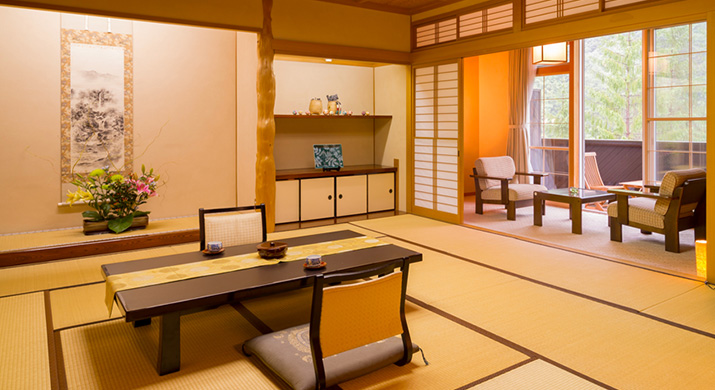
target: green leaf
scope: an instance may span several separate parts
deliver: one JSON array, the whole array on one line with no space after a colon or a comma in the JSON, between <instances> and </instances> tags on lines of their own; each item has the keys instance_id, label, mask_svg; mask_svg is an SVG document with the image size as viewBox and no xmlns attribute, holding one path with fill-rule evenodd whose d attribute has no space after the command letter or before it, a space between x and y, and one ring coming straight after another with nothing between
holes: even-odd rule
<instances>
[{"instance_id":1,"label":"green leaf","mask_svg":"<svg viewBox=\"0 0 715 390\"><path fill-rule=\"evenodd\" d=\"M134 217L146 216L151 212L149 211L143 211L137 210L133 212Z\"/></svg>"},{"instance_id":2,"label":"green leaf","mask_svg":"<svg viewBox=\"0 0 715 390\"><path fill-rule=\"evenodd\" d=\"M100 215L97 211L84 211L82 214L83 217L90 220L95 222L97 221L101 221L102 219Z\"/></svg>"},{"instance_id":3,"label":"green leaf","mask_svg":"<svg viewBox=\"0 0 715 390\"><path fill-rule=\"evenodd\" d=\"M116 233L120 233L126 230L130 227L133 222L134 216L131 214L124 217L111 220L108 221L108 228Z\"/></svg>"}]
</instances>

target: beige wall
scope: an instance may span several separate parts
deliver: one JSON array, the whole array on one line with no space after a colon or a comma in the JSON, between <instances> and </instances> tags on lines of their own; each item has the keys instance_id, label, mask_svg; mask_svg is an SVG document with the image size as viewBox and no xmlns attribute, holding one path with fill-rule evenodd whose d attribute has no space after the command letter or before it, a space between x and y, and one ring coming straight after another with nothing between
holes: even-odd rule
<instances>
[{"instance_id":1,"label":"beige wall","mask_svg":"<svg viewBox=\"0 0 715 390\"><path fill-rule=\"evenodd\" d=\"M152 211L152 219L196 214L198 207L234 205L236 198L236 34L229 31L136 22L133 27L134 41L134 118L135 164L138 170L142 163L155 168L166 182L159 191L160 197L151 199L143 209ZM0 7L0 36L8 38L0 40L0 92L2 141L0 145L0 178L6 196L0 206L0 233L6 233L81 226L81 207L57 207L61 197L59 174L60 158L60 13Z\"/></svg>"},{"instance_id":2,"label":"beige wall","mask_svg":"<svg viewBox=\"0 0 715 390\"><path fill-rule=\"evenodd\" d=\"M238 205L250 205L255 203L255 172L257 141L257 110L256 87L257 63L257 34L237 32L236 36L237 88L236 92L238 133L237 142L237 163Z\"/></svg>"},{"instance_id":3,"label":"beige wall","mask_svg":"<svg viewBox=\"0 0 715 390\"><path fill-rule=\"evenodd\" d=\"M376 119L376 126L375 141L376 145L375 158L375 163L380 165L393 166L395 158L399 160L398 175L398 210L406 211L407 180L407 171L410 166L407 159L408 124L411 110L407 111L411 105L408 100L407 88L410 83L411 67L402 65L390 65L375 68L375 113L379 115L392 115L390 120Z\"/></svg>"}]
</instances>

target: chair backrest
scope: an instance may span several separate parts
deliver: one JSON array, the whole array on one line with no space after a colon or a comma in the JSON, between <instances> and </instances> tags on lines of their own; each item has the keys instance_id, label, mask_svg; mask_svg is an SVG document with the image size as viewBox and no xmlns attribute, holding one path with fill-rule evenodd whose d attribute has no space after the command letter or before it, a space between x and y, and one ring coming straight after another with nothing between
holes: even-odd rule
<instances>
[{"instance_id":1,"label":"chair backrest","mask_svg":"<svg viewBox=\"0 0 715 390\"><path fill-rule=\"evenodd\" d=\"M259 205L211 209L199 209L200 245L200 249L204 251L207 242L214 241L221 241L224 246L231 246L252 243L265 242L267 238L266 226L265 207L264 203Z\"/></svg>"},{"instance_id":2,"label":"chair backrest","mask_svg":"<svg viewBox=\"0 0 715 390\"><path fill-rule=\"evenodd\" d=\"M370 270L328 275L318 275L315 280L310 325L310 342L317 383L322 384L321 388L325 387L325 374L323 359L330 356L392 337L401 335L404 353L400 362L405 363L411 361L412 351L412 344L406 322L404 310L408 271L408 263L403 259ZM352 284L332 285L344 281L360 281ZM365 281L361 280L372 276L378 277Z\"/></svg>"},{"instance_id":3,"label":"chair backrest","mask_svg":"<svg viewBox=\"0 0 715 390\"><path fill-rule=\"evenodd\" d=\"M509 156L502 156L498 157L486 157L478 158L475 162L476 174L485 176L505 178L513 178L516 171L513 159ZM483 190L496 186L500 186L500 181L496 180L479 179L479 187Z\"/></svg>"},{"instance_id":4,"label":"chair backrest","mask_svg":"<svg viewBox=\"0 0 715 390\"><path fill-rule=\"evenodd\" d=\"M596 155L596 152L585 152L584 155L584 177L585 185L587 189L591 189L601 187L605 186L604 185L598 166Z\"/></svg>"},{"instance_id":5,"label":"chair backrest","mask_svg":"<svg viewBox=\"0 0 715 390\"><path fill-rule=\"evenodd\" d=\"M665 174L661 183L659 195L672 196L677 188L682 186L686 180L698 178L706 178L706 172L702 169L694 168L692 169L669 171ZM662 199L658 199L655 204L654 209L659 215L665 215L671 203L669 200Z\"/></svg>"}]
</instances>

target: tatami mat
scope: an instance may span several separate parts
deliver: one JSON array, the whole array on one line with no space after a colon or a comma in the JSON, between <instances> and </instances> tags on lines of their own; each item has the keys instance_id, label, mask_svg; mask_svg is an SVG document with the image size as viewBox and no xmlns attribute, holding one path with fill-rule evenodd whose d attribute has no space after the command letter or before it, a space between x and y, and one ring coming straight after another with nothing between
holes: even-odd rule
<instances>
[{"instance_id":1,"label":"tatami mat","mask_svg":"<svg viewBox=\"0 0 715 390\"><path fill-rule=\"evenodd\" d=\"M541 360L536 360L502 375L471 388L473 390L547 390L558 389L581 390L595 390L603 388L573 374L552 365Z\"/></svg>"},{"instance_id":2,"label":"tatami mat","mask_svg":"<svg viewBox=\"0 0 715 390\"><path fill-rule=\"evenodd\" d=\"M17 234L12 234L0 235L0 251L6 251L49 246L53 246L71 243L82 242L98 242L109 239L116 239L117 235L112 234L90 235L84 235L81 228L67 229ZM149 225L145 229L123 232L122 237L138 236L143 235L193 229L198 229L198 216L189 217L155 220L150 219ZM78 215L78 224L81 224L81 220Z\"/></svg>"},{"instance_id":3,"label":"tatami mat","mask_svg":"<svg viewBox=\"0 0 715 390\"><path fill-rule=\"evenodd\" d=\"M686 293L649 308L644 312L652 315L672 321L686 324L694 328L715 334L715 290L703 284L698 288L691 290Z\"/></svg>"},{"instance_id":4,"label":"tatami mat","mask_svg":"<svg viewBox=\"0 0 715 390\"><path fill-rule=\"evenodd\" d=\"M384 219L355 222L360 226L415 243L430 247L500 269L583 294L639 310L642 310L701 286L701 282L675 277L588 256L555 249L545 246L412 215L404 215ZM411 247L418 251L423 251L424 247Z\"/></svg>"},{"instance_id":5,"label":"tatami mat","mask_svg":"<svg viewBox=\"0 0 715 390\"><path fill-rule=\"evenodd\" d=\"M44 298L42 293L34 293L14 297L0 298L0 389L50 389L49 355L48 351L47 328L45 315Z\"/></svg>"},{"instance_id":6,"label":"tatami mat","mask_svg":"<svg viewBox=\"0 0 715 390\"><path fill-rule=\"evenodd\" d=\"M89 257L69 260L63 260L52 262L3 268L0 273L0 296L4 296L92 283L102 281L101 265L106 264L139 259L167 255L175 253L170 247L158 248L124 252L110 255L93 256Z\"/></svg>"},{"instance_id":7,"label":"tatami mat","mask_svg":"<svg viewBox=\"0 0 715 390\"><path fill-rule=\"evenodd\" d=\"M146 327L134 328L130 324L117 320L60 331L68 385L68 389L135 389L139 388L166 389L270 389L277 388L251 361L235 348L245 340L260 334L230 306L224 306L214 309L181 317L181 371L162 376L158 375L155 368L157 356L158 330L158 320Z\"/></svg>"},{"instance_id":8,"label":"tatami mat","mask_svg":"<svg viewBox=\"0 0 715 390\"><path fill-rule=\"evenodd\" d=\"M89 285L55 290L50 292L53 326L55 330L80 325L104 321L110 319L105 301L105 283L97 283ZM111 318L116 318L121 317L121 313L117 308L115 302Z\"/></svg>"}]
</instances>

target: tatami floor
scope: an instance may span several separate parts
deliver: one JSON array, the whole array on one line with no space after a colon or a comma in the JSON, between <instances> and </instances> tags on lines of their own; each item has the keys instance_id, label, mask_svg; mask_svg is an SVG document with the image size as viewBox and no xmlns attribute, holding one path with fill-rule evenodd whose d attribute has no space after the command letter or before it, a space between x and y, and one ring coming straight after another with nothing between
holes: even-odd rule
<instances>
[{"instance_id":1,"label":"tatami floor","mask_svg":"<svg viewBox=\"0 0 715 390\"><path fill-rule=\"evenodd\" d=\"M344 389L705 389L711 388L715 378L715 292L702 282L457 225L452 225L409 214L271 234L271 239L345 229L364 233L422 252L425 260L410 267L407 314L413 340L424 349L427 366L418 354L408 366L393 366L340 385ZM196 250L196 243L171 247L50 263L0 269L0 389L80 388L87 389L155 388L160 389L279 389L277 380L237 350L243 341L262 332L308 322L309 291L303 291L251 300L182 317L182 370L159 378L154 370L158 332L156 325L135 329L120 318L109 318L103 304L104 288L98 266L105 263Z\"/></svg>"}]
</instances>

